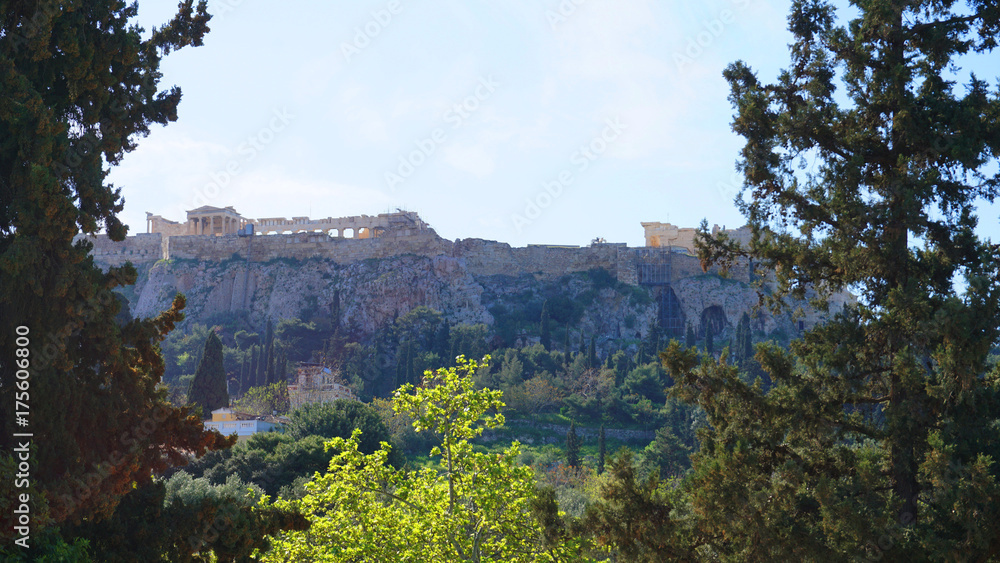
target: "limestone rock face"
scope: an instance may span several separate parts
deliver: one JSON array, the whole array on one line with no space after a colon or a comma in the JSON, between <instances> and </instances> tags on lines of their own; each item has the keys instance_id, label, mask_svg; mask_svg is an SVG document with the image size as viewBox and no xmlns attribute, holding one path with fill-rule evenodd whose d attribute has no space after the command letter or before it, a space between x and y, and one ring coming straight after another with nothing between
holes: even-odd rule
<instances>
[{"instance_id":1,"label":"limestone rock face","mask_svg":"<svg viewBox=\"0 0 1000 563\"><path fill-rule=\"evenodd\" d=\"M475 282L457 259L446 257L399 256L390 258L368 260L341 265L329 260L279 260L263 263L232 260L220 263L179 260L160 262L141 274L135 290L137 297L133 302L133 314L143 317L154 316L168 307L176 292L183 292L187 299L186 317L201 322L220 314L245 312L253 324L263 325L268 319L325 317L331 315L335 294L339 291L341 322L352 331L365 335L413 308L422 305L439 310L455 322L493 324L493 318L481 302L482 287Z\"/></svg>"},{"instance_id":2,"label":"limestone rock face","mask_svg":"<svg viewBox=\"0 0 1000 563\"><path fill-rule=\"evenodd\" d=\"M756 308L759 298L756 290L748 284L712 275L702 275L683 279L673 283L673 289L680 303L686 321L696 328L701 327L710 318L717 318L720 311L724 329L734 329L745 311L755 323L754 329L769 333L778 328L778 321L764 308Z\"/></svg>"}]
</instances>

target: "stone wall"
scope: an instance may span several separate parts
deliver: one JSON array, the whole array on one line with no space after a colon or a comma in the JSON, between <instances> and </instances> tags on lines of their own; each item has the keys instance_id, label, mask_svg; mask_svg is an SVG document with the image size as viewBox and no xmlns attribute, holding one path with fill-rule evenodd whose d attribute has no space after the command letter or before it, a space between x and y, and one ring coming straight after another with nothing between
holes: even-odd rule
<instances>
[{"instance_id":1,"label":"stone wall","mask_svg":"<svg viewBox=\"0 0 1000 563\"><path fill-rule=\"evenodd\" d=\"M103 266L117 266L129 261L136 265L150 264L162 259L175 259L216 262L232 259L254 262L268 262L281 259L305 260L320 258L343 264L410 254L428 257L443 256L462 261L466 270L475 276L512 275L533 275L537 277L557 277L568 273L603 268L623 283L637 285L637 265L650 256L650 249L629 248L623 244L600 244L584 247L543 246L512 247L508 244L482 239L460 239L454 242L441 238L431 229L402 229L390 231L383 237L364 239L341 238L322 233L304 233L242 237L234 235L210 236L197 235L167 236L156 233L132 236L121 242L113 242L104 235L87 238L94 243L94 259ZM671 252L672 281L703 274L697 257L681 252ZM743 281L748 280L746 266L739 266L729 272L730 277Z\"/></svg>"},{"instance_id":2,"label":"stone wall","mask_svg":"<svg viewBox=\"0 0 1000 563\"><path fill-rule=\"evenodd\" d=\"M166 254L166 244L168 237L163 237L158 233L144 233L127 237L123 242L115 242L105 235L82 237L78 236L75 240L85 238L93 244L92 256L99 265L106 266L120 266L129 261L136 264L152 263L164 258Z\"/></svg>"},{"instance_id":3,"label":"stone wall","mask_svg":"<svg viewBox=\"0 0 1000 563\"><path fill-rule=\"evenodd\" d=\"M527 247L515 248L505 243L479 239L462 239L455 241L451 256L464 260L467 269L475 276L508 275L531 274L545 276L559 276L569 272L585 271L595 268L604 268L615 276L618 268L617 245L600 245L579 248L535 245Z\"/></svg>"}]
</instances>

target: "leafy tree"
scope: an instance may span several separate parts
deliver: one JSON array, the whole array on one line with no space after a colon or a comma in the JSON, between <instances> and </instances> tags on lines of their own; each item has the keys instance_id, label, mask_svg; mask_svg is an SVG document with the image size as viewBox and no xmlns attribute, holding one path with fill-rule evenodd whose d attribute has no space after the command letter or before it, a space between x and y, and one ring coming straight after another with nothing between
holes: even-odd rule
<instances>
[{"instance_id":1,"label":"leafy tree","mask_svg":"<svg viewBox=\"0 0 1000 563\"><path fill-rule=\"evenodd\" d=\"M570 467L576 468L580 466L580 455L581 441L576 432L575 422L571 422L570 428L567 433L566 442L566 453L567 465Z\"/></svg>"},{"instance_id":2,"label":"leafy tree","mask_svg":"<svg viewBox=\"0 0 1000 563\"><path fill-rule=\"evenodd\" d=\"M519 448L517 442L500 454L474 452L468 441L482 433L483 425L494 428L504 423L502 414L485 415L502 407L498 390L474 390L471 375L479 366L460 357L458 368L440 369L426 376L420 389L407 385L394 394L393 409L412 418L416 430L433 432L441 438L430 454L442 457L440 470L429 468L413 471L393 469L387 462L388 445L367 456L358 449L361 432L356 429L349 439L336 438L329 444L336 453L328 472L305 486L309 494L297 501L278 501L278 507L296 508L310 515L311 526L308 533L293 532L277 535L264 561L312 560L335 561L451 561L468 560L485 562L573 560L579 553L579 543L567 538L548 546L542 539L542 531L531 513L534 490L532 469L517 463Z\"/></svg>"},{"instance_id":3,"label":"leafy tree","mask_svg":"<svg viewBox=\"0 0 1000 563\"><path fill-rule=\"evenodd\" d=\"M654 403L662 405L666 399L665 388L665 384L662 377L662 368L652 363L634 368L624 380L622 387L625 391L650 399Z\"/></svg>"},{"instance_id":4,"label":"leafy tree","mask_svg":"<svg viewBox=\"0 0 1000 563\"><path fill-rule=\"evenodd\" d=\"M403 340L408 340L414 343L422 350L429 351L433 348L439 327L443 322L443 317L440 312L425 306L417 306L396 320L395 325L396 334Z\"/></svg>"},{"instance_id":5,"label":"leafy tree","mask_svg":"<svg viewBox=\"0 0 1000 563\"><path fill-rule=\"evenodd\" d=\"M331 334L327 327L318 326L315 322L304 322L297 318L281 319L273 330L271 340L278 340L288 352L288 360L293 362L304 361L309 361L313 353L323 349L324 342ZM265 349L266 347L267 337L265 337Z\"/></svg>"},{"instance_id":6,"label":"leafy tree","mask_svg":"<svg viewBox=\"0 0 1000 563\"><path fill-rule=\"evenodd\" d=\"M505 391L507 406L510 410L526 414L537 414L547 407L556 407L561 401L563 394L552 382L550 378L545 375L539 375L512 387Z\"/></svg>"},{"instance_id":7,"label":"leafy tree","mask_svg":"<svg viewBox=\"0 0 1000 563\"><path fill-rule=\"evenodd\" d=\"M250 439L228 450L210 453L186 466L183 471L195 478L204 478L214 485L222 485L234 475L244 482L259 487L267 494L274 495L293 487L297 480L311 478L316 472L325 470L333 455L324 448L325 437L313 435L298 439L279 432L255 433Z\"/></svg>"},{"instance_id":8,"label":"leafy tree","mask_svg":"<svg viewBox=\"0 0 1000 563\"><path fill-rule=\"evenodd\" d=\"M238 347L242 350L248 350L251 346L259 344L260 338L259 334L255 333L249 333L244 330L239 330L233 335Z\"/></svg>"},{"instance_id":9,"label":"leafy tree","mask_svg":"<svg viewBox=\"0 0 1000 563\"><path fill-rule=\"evenodd\" d=\"M136 5L102 0L79 3L30 1L4 2L0 8L0 335L0 411L13 414L18 348L14 334L30 339L30 392L33 399L28 428L16 426L15 416L0 416L0 456L9 457L19 432L30 431L36 444L44 444L32 458L32 477L45 493L31 499L37 511L47 502L53 522L110 513L123 494L158 470L184 459L184 454L224 446L229 441L208 432L186 410L172 407L157 389L164 368L157 345L182 317L183 299L175 299L171 309L155 318L136 320L121 326L114 321L121 309L113 289L134 283L138 274L130 264L101 271L89 256L93 243L73 240L78 233L97 234L102 228L112 240L122 240L128 231L116 215L124 208L119 189L105 182L109 166L117 165L154 123L165 124L176 119L180 88L158 91L160 57L174 50L201 43L207 28L206 3L182 2L173 20L145 35L133 25ZM8 511L0 517L0 536L10 534ZM14 476L3 474L0 481L13 484Z\"/></svg>"},{"instance_id":10,"label":"leafy tree","mask_svg":"<svg viewBox=\"0 0 1000 563\"><path fill-rule=\"evenodd\" d=\"M203 417L209 417L213 410L229 406L229 401L222 355L222 344L215 332L211 330L206 341L202 357L188 391L188 403L193 406L201 408Z\"/></svg>"},{"instance_id":11,"label":"leafy tree","mask_svg":"<svg viewBox=\"0 0 1000 563\"><path fill-rule=\"evenodd\" d=\"M223 485L213 485L204 479L194 479L182 470L166 481L153 481L134 490L125 496L112 517L105 521L68 527L65 531L70 536L86 538L93 552L100 554L100 561L107 563L147 562L192 563L200 561L248 561L255 550L269 547L268 536L282 530L304 530L309 526L304 517L290 510L276 509L268 505L259 488L247 486L233 475Z\"/></svg>"},{"instance_id":12,"label":"leafy tree","mask_svg":"<svg viewBox=\"0 0 1000 563\"><path fill-rule=\"evenodd\" d=\"M232 403L232 408L237 411L254 415L288 414L290 408L287 384L283 381L262 387L252 387L238 399Z\"/></svg>"},{"instance_id":13,"label":"leafy tree","mask_svg":"<svg viewBox=\"0 0 1000 563\"><path fill-rule=\"evenodd\" d=\"M340 399L329 403L309 403L297 409L290 414L287 429L288 434L294 438L303 438L307 436L314 435L330 438L338 437L342 438L349 437L354 429L363 430L359 445L363 453L372 453L378 449L381 442L390 440L390 435L387 427L376 411L370 406L354 400ZM403 460L396 452L389 457L394 464L401 464Z\"/></svg>"},{"instance_id":14,"label":"leafy tree","mask_svg":"<svg viewBox=\"0 0 1000 563\"><path fill-rule=\"evenodd\" d=\"M791 344L791 353L759 345L757 355L775 385L768 393L740 379L737 371L723 361L704 361L675 347L664 356L677 382L676 396L700 404L709 418L691 480L694 509L714 531L713 550L726 560L843 560L865 556L896 561L990 560L1000 551L1000 530L994 524L1000 507L998 370L986 363L1000 326L1000 266L996 247L976 236L976 200L993 201L1000 184L995 166L1000 147L1000 98L974 76L956 90L959 57L973 50L988 56L996 46L1000 7L993 1L963 3L878 0L856 4L857 16L845 27L836 25L834 8L825 1L794 1L789 21L792 63L775 84L761 84L744 62L733 63L725 71L737 113L733 129L747 140L738 165L746 180L741 205L752 231L748 246L722 236L698 250L705 264L751 259L773 275L772 307L817 292L818 302L836 291L855 290L859 299ZM843 95L834 95L836 74L842 73ZM795 170L800 159L810 162L808 170Z\"/></svg>"},{"instance_id":15,"label":"leafy tree","mask_svg":"<svg viewBox=\"0 0 1000 563\"><path fill-rule=\"evenodd\" d=\"M453 346L453 353L450 357L454 358L460 355L467 357L483 357L488 352L487 340L488 330L486 325L480 323L473 325L461 324L457 325L451 329L451 335Z\"/></svg>"}]
</instances>

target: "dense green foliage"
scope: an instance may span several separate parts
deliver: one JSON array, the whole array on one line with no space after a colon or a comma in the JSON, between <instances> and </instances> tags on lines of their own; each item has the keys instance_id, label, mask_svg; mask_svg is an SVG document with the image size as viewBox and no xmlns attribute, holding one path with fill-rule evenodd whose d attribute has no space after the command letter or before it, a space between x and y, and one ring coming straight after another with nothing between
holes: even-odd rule
<instances>
[{"instance_id":1,"label":"dense green foliage","mask_svg":"<svg viewBox=\"0 0 1000 563\"><path fill-rule=\"evenodd\" d=\"M301 515L269 506L260 489L246 485L236 476L231 476L221 485L210 485L206 479L193 479L187 473L181 472L166 481L158 480L139 487L125 496L112 517L106 521L65 528L66 536L86 538L95 559L105 563L148 562L195 562L215 560L220 561L246 561L255 551L269 547L267 536L283 529L304 530L308 524Z\"/></svg>"},{"instance_id":2,"label":"dense green foliage","mask_svg":"<svg viewBox=\"0 0 1000 563\"><path fill-rule=\"evenodd\" d=\"M159 91L161 57L182 47L200 45L209 27L205 3L182 2L175 17L146 36L128 20L136 16L137 6L115 1L70 2L66 1L0 0L0 330L0 412L14 413L15 369L30 369L30 415L27 427L16 427L13 415L0 419L0 458L10 456L15 432L30 431L39 446L32 456L32 479L43 493L31 496L37 534L46 524L107 516L135 483L147 483L153 473L183 461L185 453L226 446L227 440L204 431L200 420L169 404L157 388L164 367L156 346L182 317L183 298L176 299L172 308L155 318L120 323L121 302L112 290L134 282L137 273L129 264L102 272L88 255L93 245L86 241L72 242L77 233L95 234L102 228L112 240L122 240L127 231L116 215L124 207L119 188L105 183L108 167L118 164L153 124L166 124L176 119L180 88ZM27 327L31 357L16 354L16 327ZM0 537L10 537L10 510L0 515ZM5 505L15 478L6 473L0 475Z\"/></svg>"},{"instance_id":3,"label":"dense green foliage","mask_svg":"<svg viewBox=\"0 0 1000 563\"><path fill-rule=\"evenodd\" d=\"M326 469L333 455L324 449L323 442L336 437L350 437L356 428L362 431L359 447L362 453L370 454L378 450L382 442L394 442L383 420L373 407L355 401L339 400L332 403L306 405L292 412L285 434L275 432L254 434L245 442L223 451L212 452L183 468L183 472L197 478L203 477L212 485L222 485L232 476L239 477L244 482L258 487L270 496L280 495L286 498L302 494L301 485L317 472ZM387 458L393 466L402 466L405 462L401 452L393 451Z\"/></svg>"},{"instance_id":4,"label":"dense green foliage","mask_svg":"<svg viewBox=\"0 0 1000 563\"><path fill-rule=\"evenodd\" d=\"M772 306L817 290L817 301L842 290L855 290L859 300L792 343L790 352L759 345L755 356L774 384L769 390L744 380L726 358L701 358L675 345L663 356L676 383L672 395L701 406L709 417L688 483L692 504L716 558L733 561L764 560L828 561L867 557L894 561L993 560L1000 551L1000 529L995 524L1000 504L1000 424L1000 373L987 360L1000 326L1000 259L996 248L976 235L975 203L996 198L1000 184L995 165L1000 149L1000 97L974 75L957 88L958 58L970 51L991 52L1000 26L1000 4L992 1L950 2L878 0L859 4L857 19L838 27L832 5L818 1L795 1L790 18L792 65L772 84L762 84L742 61L725 69L736 111L733 129L747 140L738 166L746 178L742 204L753 234L748 246L708 236L700 254L707 264L750 258L773 277ZM838 72L845 87L844 95L834 95ZM808 170L796 169L801 158L813 162Z\"/></svg>"},{"instance_id":5,"label":"dense green foliage","mask_svg":"<svg viewBox=\"0 0 1000 563\"><path fill-rule=\"evenodd\" d=\"M409 416L418 431L434 432L440 439L430 454L442 457L439 470L429 468L415 471L395 470L387 463L388 445L367 456L357 449L361 431L355 431L349 439L335 438L329 445L336 453L327 473L306 485L308 494L299 501L277 503L281 507L294 508L312 515L310 531L278 534L264 561L312 560L335 561L379 560L384 561L564 561L579 553L579 543L569 538L557 544L543 542L541 530L530 509L535 492L531 469L517 463L518 446L517 442L500 454L475 452L468 442L486 428L504 424L499 391L474 390L471 375L478 366L459 357L458 368L440 369L424 378L421 387L403 386L394 396L392 408Z\"/></svg>"}]
</instances>

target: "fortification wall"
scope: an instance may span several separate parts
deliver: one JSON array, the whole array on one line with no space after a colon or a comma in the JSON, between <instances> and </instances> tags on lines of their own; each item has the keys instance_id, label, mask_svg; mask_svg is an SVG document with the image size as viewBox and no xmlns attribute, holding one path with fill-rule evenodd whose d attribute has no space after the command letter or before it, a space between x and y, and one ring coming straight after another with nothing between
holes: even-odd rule
<instances>
[{"instance_id":1,"label":"fortification wall","mask_svg":"<svg viewBox=\"0 0 1000 563\"><path fill-rule=\"evenodd\" d=\"M567 273L603 268L622 282L637 285L637 265L649 256L649 249L628 247L622 244L600 244L584 247L533 246L517 248L501 242L478 239L460 239L454 242L441 238L431 229L400 229L378 238L360 239L334 237L324 233L302 233L245 237L233 235L213 236L192 235L182 236L166 236L156 233L132 236L121 242L112 242L105 234L87 238L93 242L95 261L105 266L119 266L130 260L135 265L155 262L161 259L180 259L215 262L233 259L266 262L281 259L304 260L318 258L331 260L339 264L411 254L421 256L447 256L461 261L472 276L517 275L529 274L544 277L557 277ZM670 254L672 279L677 280L701 274L701 267L697 257L675 251ZM730 269L730 276L744 282L747 278L747 268L743 265Z\"/></svg>"},{"instance_id":2,"label":"fortification wall","mask_svg":"<svg viewBox=\"0 0 1000 563\"><path fill-rule=\"evenodd\" d=\"M509 244L479 239L455 240L452 256L464 260L467 268L472 275L479 276L535 274L547 277L563 275L568 272L584 271L596 268L604 268L614 275L617 271L617 247L613 245L601 245L580 248L545 246L532 246L520 248L512 248Z\"/></svg>"},{"instance_id":3,"label":"fortification wall","mask_svg":"<svg viewBox=\"0 0 1000 563\"><path fill-rule=\"evenodd\" d=\"M325 258L340 264L404 254L414 254L431 256L449 253L451 243L439 237L432 231L401 232L395 235L369 239L354 239L335 237L322 233L300 233L280 235L261 235L250 238L231 235L211 237L195 236L169 237L169 258L174 259L187 259L203 261L218 261L236 257L245 260L249 257L251 262L265 262L277 259L296 259Z\"/></svg>"},{"instance_id":4,"label":"fortification wall","mask_svg":"<svg viewBox=\"0 0 1000 563\"><path fill-rule=\"evenodd\" d=\"M166 250L165 245L167 237L163 237L158 233L143 233L127 237L124 241L118 242L112 241L107 235L87 236L78 236L73 240L87 239L93 246L92 255L97 263L106 266L120 266L130 261L134 264L150 263L164 258Z\"/></svg>"}]
</instances>

